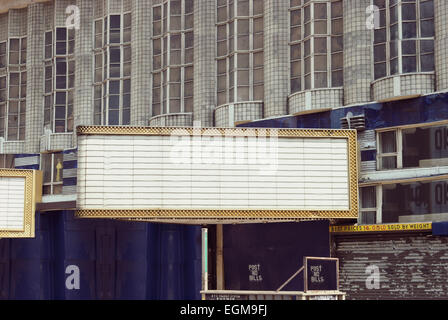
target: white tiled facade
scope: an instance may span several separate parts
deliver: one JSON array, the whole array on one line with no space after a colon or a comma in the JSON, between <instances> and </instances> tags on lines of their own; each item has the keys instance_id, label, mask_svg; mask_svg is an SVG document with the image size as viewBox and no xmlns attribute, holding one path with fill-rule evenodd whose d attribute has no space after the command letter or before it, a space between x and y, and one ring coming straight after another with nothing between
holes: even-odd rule
<instances>
[{"instance_id":1,"label":"white tiled facade","mask_svg":"<svg viewBox=\"0 0 448 320\"><path fill-rule=\"evenodd\" d=\"M372 76L372 63L373 59L371 51L372 33L365 25L366 9L370 4L371 0L344 0L343 4L344 16L344 103L347 105L371 101L371 95L370 87Z\"/></svg>"},{"instance_id":2,"label":"white tiled facade","mask_svg":"<svg viewBox=\"0 0 448 320\"><path fill-rule=\"evenodd\" d=\"M115 97L122 113L127 107L125 85L130 92L130 117L120 114L120 124L144 126L234 126L244 122L285 115L310 112L326 109L448 90L448 3L444 0L415 0L417 32L414 38L401 29L397 42L416 41L416 71L409 72L404 64L411 59L403 47L398 53L403 66L395 70L392 35L393 21L382 21L381 15L397 4L404 7L410 1L332 0L51 0L47 1L21 1L22 5L0 5L0 85L0 136L4 138L2 151L9 153L33 153L53 151L51 145L63 150L75 147L76 138L68 139L75 126L108 123L104 109ZM75 63L73 106L66 106L71 110L72 124L65 132L46 132L44 113L45 67L50 61L45 58L45 33L65 27L67 16L64 9L73 4L79 9L79 29L75 30L73 59ZM102 20L103 32L112 16L120 15L123 21L131 14L131 74L125 74L126 51L121 51L121 70L119 96L112 97L109 91L115 78L105 70L95 69L96 54L104 55L104 62L111 63L108 59L109 45L120 47L128 46L123 29L119 40L104 39L101 49L96 46L96 21ZM15 100L9 96L10 74L23 71L21 86L26 90L19 99L23 104L22 109L15 109ZM368 28L368 8L372 3L382 4L378 31ZM8 60L11 41L23 41L22 65L17 65ZM385 48L384 73L377 72L384 62L375 54ZM407 21L407 12L403 11L397 18L400 24ZM381 41L381 27L387 36ZM113 31L107 30L105 38ZM94 86L100 89L99 95Z\"/></svg>"},{"instance_id":3,"label":"white tiled facade","mask_svg":"<svg viewBox=\"0 0 448 320\"><path fill-rule=\"evenodd\" d=\"M147 89L152 87L152 79L151 75L152 69L151 59L152 51L151 41L147 41L152 33L152 18L151 7L147 6L146 1L136 0L132 0L132 12L135 12L132 21L132 59L131 82L131 105L135 107L131 108L130 123L134 125L142 126L146 125L150 114L150 108L147 107L152 105L152 100L151 91Z\"/></svg>"},{"instance_id":4,"label":"white tiled facade","mask_svg":"<svg viewBox=\"0 0 448 320\"><path fill-rule=\"evenodd\" d=\"M434 74L424 74L415 73L411 74L405 74L397 76L393 76L381 79L378 80L372 83L372 92L374 101L379 101L399 96L409 96L421 94L427 94L435 91L435 83Z\"/></svg>"},{"instance_id":5,"label":"white tiled facade","mask_svg":"<svg viewBox=\"0 0 448 320\"><path fill-rule=\"evenodd\" d=\"M289 62L288 59L288 47L289 31L288 20L284 17L288 15L289 1L268 0L264 2L264 117L280 116L287 113L287 96L289 92L288 87Z\"/></svg>"},{"instance_id":6,"label":"white tiled facade","mask_svg":"<svg viewBox=\"0 0 448 320\"><path fill-rule=\"evenodd\" d=\"M342 88L329 88L325 89L321 89L309 90L302 92L297 92L289 96L289 110L290 114L294 114L302 112L306 112L319 109L333 108L341 106L342 104L344 92Z\"/></svg>"},{"instance_id":7,"label":"white tiled facade","mask_svg":"<svg viewBox=\"0 0 448 320\"><path fill-rule=\"evenodd\" d=\"M152 117L149 121L149 126L158 127L189 127L193 126L193 114L191 113L172 113L174 114L170 114L160 115Z\"/></svg>"},{"instance_id":8,"label":"white tiled facade","mask_svg":"<svg viewBox=\"0 0 448 320\"><path fill-rule=\"evenodd\" d=\"M249 122L255 120L261 119L263 114L263 103L254 101L255 102L246 102L239 102L230 104L226 104L219 106L215 109L215 127L233 127L240 123Z\"/></svg>"}]
</instances>

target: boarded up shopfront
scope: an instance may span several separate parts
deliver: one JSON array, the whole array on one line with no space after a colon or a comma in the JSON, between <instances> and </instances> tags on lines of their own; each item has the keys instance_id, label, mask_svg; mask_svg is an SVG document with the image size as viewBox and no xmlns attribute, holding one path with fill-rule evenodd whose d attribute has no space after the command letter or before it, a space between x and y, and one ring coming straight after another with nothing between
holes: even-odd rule
<instances>
[{"instance_id":1,"label":"boarded up shopfront","mask_svg":"<svg viewBox=\"0 0 448 320\"><path fill-rule=\"evenodd\" d=\"M332 233L332 255L340 259L340 290L347 293L347 299L363 300L368 299L382 300L387 299L448 299L448 280L446 276L448 272L448 237L433 236L430 229L417 231L389 231L372 233L368 232ZM379 288L367 288L373 286L372 279L375 266L379 272Z\"/></svg>"}]
</instances>

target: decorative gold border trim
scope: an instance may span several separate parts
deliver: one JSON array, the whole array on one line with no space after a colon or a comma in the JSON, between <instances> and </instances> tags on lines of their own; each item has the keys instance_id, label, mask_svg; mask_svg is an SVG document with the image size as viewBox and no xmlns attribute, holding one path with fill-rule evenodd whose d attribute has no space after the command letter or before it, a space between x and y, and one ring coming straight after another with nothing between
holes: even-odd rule
<instances>
[{"instance_id":1,"label":"decorative gold border trim","mask_svg":"<svg viewBox=\"0 0 448 320\"><path fill-rule=\"evenodd\" d=\"M15 231L7 230L0 230L0 238L35 238L35 215L36 203L41 201L42 195L42 171L34 170L0 169L0 177L4 177L25 178L24 219L24 229Z\"/></svg>"},{"instance_id":2,"label":"decorative gold border trim","mask_svg":"<svg viewBox=\"0 0 448 320\"><path fill-rule=\"evenodd\" d=\"M237 209L233 210L219 209L184 209L144 209L134 210L104 209L82 209L76 211L76 216L84 218L106 218L120 219L124 218L129 219L194 219L215 220L236 219L234 220L247 219L254 219L258 220L265 219L339 219L345 218L352 219L358 219L358 214L352 216L351 210L345 211L346 210L337 211L329 210L325 211L321 210L308 211L300 210L277 210Z\"/></svg>"},{"instance_id":3,"label":"decorative gold border trim","mask_svg":"<svg viewBox=\"0 0 448 320\"><path fill-rule=\"evenodd\" d=\"M151 136L158 135L166 136L173 135L198 135L211 136L215 135L248 136L274 136L286 138L310 137L315 138L343 138L348 140L349 194L350 210L255 210L250 209L244 210L206 209L148 209L133 210L107 209L89 209L77 210L76 215L82 218L144 219L159 220L164 222L168 219L200 219L204 222L231 219L237 221L252 219L258 220L281 219L358 219L358 187L357 134L356 130L336 129L287 129L265 128L196 128L174 127L134 127L112 126L78 126L77 131L77 136L88 135L147 135Z\"/></svg>"},{"instance_id":4,"label":"decorative gold border trim","mask_svg":"<svg viewBox=\"0 0 448 320\"><path fill-rule=\"evenodd\" d=\"M157 135L166 136L178 134L179 135L198 135L207 136L220 135L245 136L255 136L259 135L268 136L274 136L290 138L301 137L314 137L318 138L331 137L335 137L348 138L352 137L356 138L356 130L352 129L294 129L272 128L204 128L182 127L148 127L126 126L78 126L76 131L78 135Z\"/></svg>"}]
</instances>

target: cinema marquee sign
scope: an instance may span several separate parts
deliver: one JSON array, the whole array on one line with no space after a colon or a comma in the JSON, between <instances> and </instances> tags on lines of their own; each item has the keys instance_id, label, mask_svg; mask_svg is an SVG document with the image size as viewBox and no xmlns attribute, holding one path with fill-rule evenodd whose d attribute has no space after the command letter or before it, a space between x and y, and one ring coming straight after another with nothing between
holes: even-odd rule
<instances>
[{"instance_id":1,"label":"cinema marquee sign","mask_svg":"<svg viewBox=\"0 0 448 320\"><path fill-rule=\"evenodd\" d=\"M358 218L356 130L255 129L251 128L240 128L224 129L132 127L114 127L92 126L77 128L78 140L78 153L77 216L85 218L107 218L184 223L229 223L254 221Z\"/></svg>"},{"instance_id":2,"label":"cinema marquee sign","mask_svg":"<svg viewBox=\"0 0 448 320\"><path fill-rule=\"evenodd\" d=\"M42 193L42 175L41 171L31 170L0 169L0 238L34 238L35 234L35 211L36 203L41 201Z\"/></svg>"}]
</instances>

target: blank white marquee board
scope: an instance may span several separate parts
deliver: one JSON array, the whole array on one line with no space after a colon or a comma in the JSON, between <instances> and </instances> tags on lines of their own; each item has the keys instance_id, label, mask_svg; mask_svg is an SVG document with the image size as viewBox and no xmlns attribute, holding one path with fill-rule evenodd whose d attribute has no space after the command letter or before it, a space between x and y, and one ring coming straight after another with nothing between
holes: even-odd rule
<instances>
[{"instance_id":1,"label":"blank white marquee board","mask_svg":"<svg viewBox=\"0 0 448 320\"><path fill-rule=\"evenodd\" d=\"M350 192L356 175L356 152L350 152L350 147L356 134L351 130L300 130L226 129L146 128L116 128L109 133L105 127L79 127L78 132L78 215L87 217L144 218L240 218L275 219L295 218L338 217L353 217L357 201L355 193ZM350 163L355 163L355 168L351 168Z\"/></svg>"}]
</instances>

